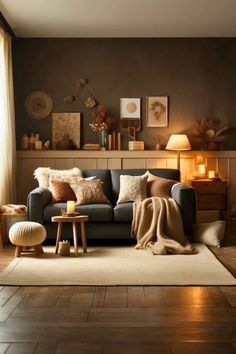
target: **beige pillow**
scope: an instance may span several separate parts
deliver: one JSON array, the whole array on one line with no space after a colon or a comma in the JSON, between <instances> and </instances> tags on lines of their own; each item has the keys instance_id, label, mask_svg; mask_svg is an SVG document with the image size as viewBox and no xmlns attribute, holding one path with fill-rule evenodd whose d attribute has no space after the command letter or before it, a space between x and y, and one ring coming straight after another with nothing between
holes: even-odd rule
<instances>
[{"instance_id":1,"label":"beige pillow","mask_svg":"<svg viewBox=\"0 0 236 354\"><path fill-rule=\"evenodd\" d=\"M154 175L149 171L148 171L144 174L148 176L147 181L147 193L148 197L158 197L169 198L171 194L171 189L174 184L178 183L177 181L164 178Z\"/></svg>"},{"instance_id":2,"label":"beige pillow","mask_svg":"<svg viewBox=\"0 0 236 354\"><path fill-rule=\"evenodd\" d=\"M216 246L220 247L220 244L224 237L225 232L225 228L226 222L221 220L220 220L209 223L199 223L194 227L193 240L195 242L203 243L204 244L210 246Z\"/></svg>"},{"instance_id":3,"label":"beige pillow","mask_svg":"<svg viewBox=\"0 0 236 354\"><path fill-rule=\"evenodd\" d=\"M38 167L34 172L34 178L38 180L39 186L45 188L49 188L50 182L50 177L53 176L53 180L62 180L59 178L72 176L75 177L82 177L82 172L79 168L75 167L71 169L67 170L58 170L52 169L48 167ZM69 182L67 181L65 180L65 182Z\"/></svg>"},{"instance_id":4,"label":"beige pillow","mask_svg":"<svg viewBox=\"0 0 236 354\"><path fill-rule=\"evenodd\" d=\"M76 204L76 205L97 204L110 204L110 202L105 195L102 188L102 183L100 179L88 180L83 179L78 182L75 190L74 191L77 199Z\"/></svg>"},{"instance_id":5,"label":"beige pillow","mask_svg":"<svg viewBox=\"0 0 236 354\"><path fill-rule=\"evenodd\" d=\"M121 175L120 178L120 188L119 195L117 203L118 204L135 201L141 201L147 198L147 175L139 176Z\"/></svg>"}]
</instances>

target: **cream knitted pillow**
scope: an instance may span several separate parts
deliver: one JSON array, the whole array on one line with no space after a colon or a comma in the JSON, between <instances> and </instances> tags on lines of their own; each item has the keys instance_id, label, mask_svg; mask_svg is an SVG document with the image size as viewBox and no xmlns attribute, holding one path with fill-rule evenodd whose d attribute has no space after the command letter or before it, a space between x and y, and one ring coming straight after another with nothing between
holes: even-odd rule
<instances>
[{"instance_id":1,"label":"cream knitted pillow","mask_svg":"<svg viewBox=\"0 0 236 354\"><path fill-rule=\"evenodd\" d=\"M139 176L121 175L120 178L120 190L118 199L117 204L118 204L135 201L141 201L147 198L147 175Z\"/></svg>"}]
</instances>

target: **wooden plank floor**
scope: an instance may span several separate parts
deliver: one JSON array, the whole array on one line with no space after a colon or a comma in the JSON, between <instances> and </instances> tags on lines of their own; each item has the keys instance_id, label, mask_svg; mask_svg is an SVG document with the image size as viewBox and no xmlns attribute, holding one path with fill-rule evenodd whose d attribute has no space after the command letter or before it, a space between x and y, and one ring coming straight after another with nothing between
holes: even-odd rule
<instances>
[{"instance_id":1,"label":"wooden plank floor","mask_svg":"<svg viewBox=\"0 0 236 354\"><path fill-rule=\"evenodd\" d=\"M32 287L0 286L0 353L17 354L54 354L139 354L143 353L152 354L217 354L221 353L226 354L236 353L236 287L163 287L159 286L141 287L130 286L110 287L86 287L72 286ZM236 223L233 223L228 230L224 245L221 249L211 248L217 256L236 276ZM14 251L13 247L6 247L0 253L0 272L12 261Z\"/></svg>"}]
</instances>

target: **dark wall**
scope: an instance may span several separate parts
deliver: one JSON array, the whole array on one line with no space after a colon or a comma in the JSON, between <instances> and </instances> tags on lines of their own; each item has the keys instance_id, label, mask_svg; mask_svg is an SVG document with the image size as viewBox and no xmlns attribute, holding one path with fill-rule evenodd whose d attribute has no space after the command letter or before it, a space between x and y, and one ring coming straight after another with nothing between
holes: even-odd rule
<instances>
[{"instance_id":1,"label":"dark wall","mask_svg":"<svg viewBox=\"0 0 236 354\"><path fill-rule=\"evenodd\" d=\"M95 142L96 138L87 125L91 120L91 110L86 109L81 101L66 105L61 97L73 94L74 84L79 78L88 78L93 95L117 118L117 131L119 126L119 115L120 97L142 97L142 131L137 138L145 140L145 148L152 149L155 145L152 135L161 134L165 143L170 133L188 132L194 123L204 115L222 121L222 125L227 122L232 127L236 127L236 39L16 39L13 44L13 53L17 139L18 147L20 136L25 133L36 132L41 134L44 140L51 139L52 124L51 117L37 121L28 117L24 111L24 99L31 92L35 90L43 90L51 96L54 105L53 112L82 112L82 142ZM145 119L145 98L149 95L169 95L169 128L146 128ZM224 150L236 149L236 141L231 130L224 144ZM195 149L201 147L192 140L192 144Z\"/></svg>"}]
</instances>

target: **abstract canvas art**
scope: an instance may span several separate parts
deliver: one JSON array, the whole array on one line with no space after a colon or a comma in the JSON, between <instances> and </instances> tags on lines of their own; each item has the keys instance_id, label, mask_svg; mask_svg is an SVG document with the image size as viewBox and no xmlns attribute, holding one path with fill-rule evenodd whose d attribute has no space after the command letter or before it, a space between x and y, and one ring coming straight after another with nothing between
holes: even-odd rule
<instances>
[{"instance_id":1,"label":"abstract canvas art","mask_svg":"<svg viewBox=\"0 0 236 354\"><path fill-rule=\"evenodd\" d=\"M65 150L70 149L80 149L80 123L81 117L80 113L53 113L52 118L52 139L53 149Z\"/></svg>"}]
</instances>

